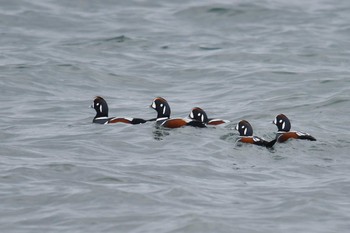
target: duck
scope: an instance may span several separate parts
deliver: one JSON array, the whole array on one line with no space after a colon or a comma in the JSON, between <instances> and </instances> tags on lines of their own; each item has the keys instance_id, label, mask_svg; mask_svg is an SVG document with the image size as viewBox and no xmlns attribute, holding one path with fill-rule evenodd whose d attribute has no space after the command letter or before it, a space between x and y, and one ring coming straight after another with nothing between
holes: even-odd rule
<instances>
[{"instance_id":1,"label":"duck","mask_svg":"<svg viewBox=\"0 0 350 233\"><path fill-rule=\"evenodd\" d=\"M267 141L260 137L254 136L253 135L253 129L251 125L248 121L244 120L241 120L235 127L235 129L239 132L240 136L240 137L237 141L244 143L255 144L253 145L263 146L267 148L272 148L276 142L276 139L275 139L271 141Z\"/></svg>"},{"instance_id":2,"label":"duck","mask_svg":"<svg viewBox=\"0 0 350 233\"><path fill-rule=\"evenodd\" d=\"M224 124L229 122L230 121L216 118L208 118L207 114L206 113L202 108L198 107L194 107L191 111L189 115L189 118L193 120L196 120L202 122L206 125L219 125Z\"/></svg>"},{"instance_id":3,"label":"duck","mask_svg":"<svg viewBox=\"0 0 350 233\"><path fill-rule=\"evenodd\" d=\"M108 114L109 109L106 100L100 96L96 96L93 101L93 103L90 108L94 108L96 112L96 114L92 121L93 123L102 124L127 123L125 124L142 124L148 121L141 118L133 118L113 117L109 117Z\"/></svg>"},{"instance_id":4,"label":"duck","mask_svg":"<svg viewBox=\"0 0 350 233\"><path fill-rule=\"evenodd\" d=\"M278 131L276 135L277 142L282 143L287 141L290 139L299 139L303 140L316 141L316 138L312 136L308 133L297 131L291 131L291 123L287 116L283 114L278 114L275 118L272 123L276 125L278 129Z\"/></svg>"}]
</instances>

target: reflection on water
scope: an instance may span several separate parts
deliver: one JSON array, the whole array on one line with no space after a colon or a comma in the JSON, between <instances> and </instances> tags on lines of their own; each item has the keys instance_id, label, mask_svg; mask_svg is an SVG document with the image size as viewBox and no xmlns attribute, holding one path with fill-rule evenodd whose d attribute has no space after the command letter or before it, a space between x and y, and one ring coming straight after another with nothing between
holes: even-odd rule
<instances>
[{"instance_id":1,"label":"reflection on water","mask_svg":"<svg viewBox=\"0 0 350 233\"><path fill-rule=\"evenodd\" d=\"M153 138L156 140L160 140L158 141L165 139L163 138L167 136L170 135L170 130L172 129L168 129L160 126L155 126L155 129L153 131Z\"/></svg>"}]
</instances>

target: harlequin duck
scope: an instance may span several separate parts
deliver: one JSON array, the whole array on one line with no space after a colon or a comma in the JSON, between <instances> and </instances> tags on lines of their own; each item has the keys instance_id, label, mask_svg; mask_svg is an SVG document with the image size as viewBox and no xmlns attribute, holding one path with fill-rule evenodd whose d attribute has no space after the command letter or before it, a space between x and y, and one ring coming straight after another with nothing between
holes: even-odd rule
<instances>
[{"instance_id":1,"label":"harlequin duck","mask_svg":"<svg viewBox=\"0 0 350 233\"><path fill-rule=\"evenodd\" d=\"M201 122L195 121L189 119L177 118L170 119L171 110L169 105L167 101L162 97L158 97L153 100L153 101L150 107L157 111L157 117L153 119L148 120L151 121L156 121L157 125L162 126L168 128L178 128L184 126L205 127L205 126L206 125Z\"/></svg>"},{"instance_id":2,"label":"harlequin duck","mask_svg":"<svg viewBox=\"0 0 350 233\"><path fill-rule=\"evenodd\" d=\"M147 121L146 120L139 118L122 118L112 117L108 117L108 107L107 103L102 97L98 96L96 96L91 107L95 109L96 111L96 115L93 120L93 123L104 124L118 123L137 124L145 123Z\"/></svg>"},{"instance_id":3,"label":"harlequin duck","mask_svg":"<svg viewBox=\"0 0 350 233\"><path fill-rule=\"evenodd\" d=\"M207 125L218 125L226 123L230 122L229 121L220 119L212 118L208 118L206 112L202 109L198 107L196 107L192 109L189 115L189 118L193 120L196 120L202 122Z\"/></svg>"},{"instance_id":4,"label":"harlequin duck","mask_svg":"<svg viewBox=\"0 0 350 233\"><path fill-rule=\"evenodd\" d=\"M252 127L248 121L244 120L242 120L236 125L235 129L239 131L240 137L238 140L240 142L245 143L256 144L254 145L264 146L268 148L271 148L276 143L276 139L273 140L269 142L259 137L255 136L253 136L253 131Z\"/></svg>"},{"instance_id":5,"label":"harlequin duck","mask_svg":"<svg viewBox=\"0 0 350 233\"><path fill-rule=\"evenodd\" d=\"M273 122L278 128L278 132L277 133L276 138L278 142L284 142L291 138L298 139L308 140L312 141L316 141L316 139L314 137L307 133L294 131L290 131L291 127L291 124L289 119L283 114L278 114L280 115L277 115Z\"/></svg>"}]
</instances>

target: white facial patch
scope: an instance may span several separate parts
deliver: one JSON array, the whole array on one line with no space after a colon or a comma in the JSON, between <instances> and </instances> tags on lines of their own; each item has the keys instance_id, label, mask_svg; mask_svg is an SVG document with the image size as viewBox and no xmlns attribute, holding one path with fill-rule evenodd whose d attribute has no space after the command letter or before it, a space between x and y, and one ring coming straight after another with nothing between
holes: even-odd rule
<instances>
[{"instance_id":1,"label":"white facial patch","mask_svg":"<svg viewBox=\"0 0 350 233\"><path fill-rule=\"evenodd\" d=\"M160 104L160 107L163 107L163 104Z\"/></svg>"},{"instance_id":2,"label":"white facial patch","mask_svg":"<svg viewBox=\"0 0 350 233\"><path fill-rule=\"evenodd\" d=\"M155 101L154 100L151 106L154 110L156 107Z\"/></svg>"},{"instance_id":3,"label":"white facial patch","mask_svg":"<svg viewBox=\"0 0 350 233\"><path fill-rule=\"evenodd\" d=\"M191 110L190 117L191 118L192 118L193 120L194 116L192 111Z\"/></svg>"},{"instance_id":4,"label":"white facial patch","mask_svg":"<svg viewBox=\"0 0 350 233\"><path fill-rule=\"evenodd\" d=\"M273 124L277 124L277 118L275 118L273 122Z\"/></svg>"},{"instance_id":5,"label":"white facial patch","mask_svg":"<svg viewBox=\"0 0 350 233\"><path fill-rule=\"evenodd\" d=\"M95 104L98 106L101 104L97 103Z\"/></svg>"},{"instance_id":6,"label":"white facial patch","mask_svg":"<svg viewBox=\"0 0 350 233\"><path fill-rule=\"evenodd\" d=\"M282 118L280 121L279 119L279 123L282 123L283 122Z\"/></svg>"}]
</instances>

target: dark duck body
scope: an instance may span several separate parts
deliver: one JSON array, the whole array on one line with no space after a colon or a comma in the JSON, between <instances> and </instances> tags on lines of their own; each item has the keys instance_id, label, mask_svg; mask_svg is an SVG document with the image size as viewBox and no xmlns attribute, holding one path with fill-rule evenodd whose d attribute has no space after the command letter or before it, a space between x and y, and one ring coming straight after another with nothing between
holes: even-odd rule
<instances>
[{"instance_id":1,"label":"dark duck body","mask_svg":"<svg viewBox=\"0 0 350 233\"><path fill-rule=\"evenodd\" d=\"M303 140L316 141L316 139L314 137L307 133L296 131L290 131L291 127L291 124L289 119L283 114L278 114L280 115L277 115L273 122L277 127L278 129L278 131L276 135L277 142L279 142L281 143L286 141L290 139L299 139Z\"/></svg>"},{"instance_id":2,"label":"dark duck body","mask_svg":"<svg viewBox=\"0 0 350 233\"><path fill-rule=\"evenodd\" d=\"M248 121L244 120L242 120L236 125L235 129L239 132L240 136L240 137L238 140L239 142L252 144L269 148L274 147L272 146L276 143L276 139L275 139L271 141L267 141L259 137L255 136L253 136L253 131L252 127Z\"/></svg>"},{"instance_id":3,"label":"dark duck body","mask_svg":"<svg viewBox=\"0 0 350 233\"><path fill-rule=\"evenodd\" d=\"M102 97L98 96L96 96L91 107L95 109L96 113L96 114L93 120L93 123L104 124L120 123L135 124L139 124L144 123L147 121L146 120L139 118L132 118L112 117L108 117L108 111L109 111L107 103Z\"/></svg>"}]
</instances>

